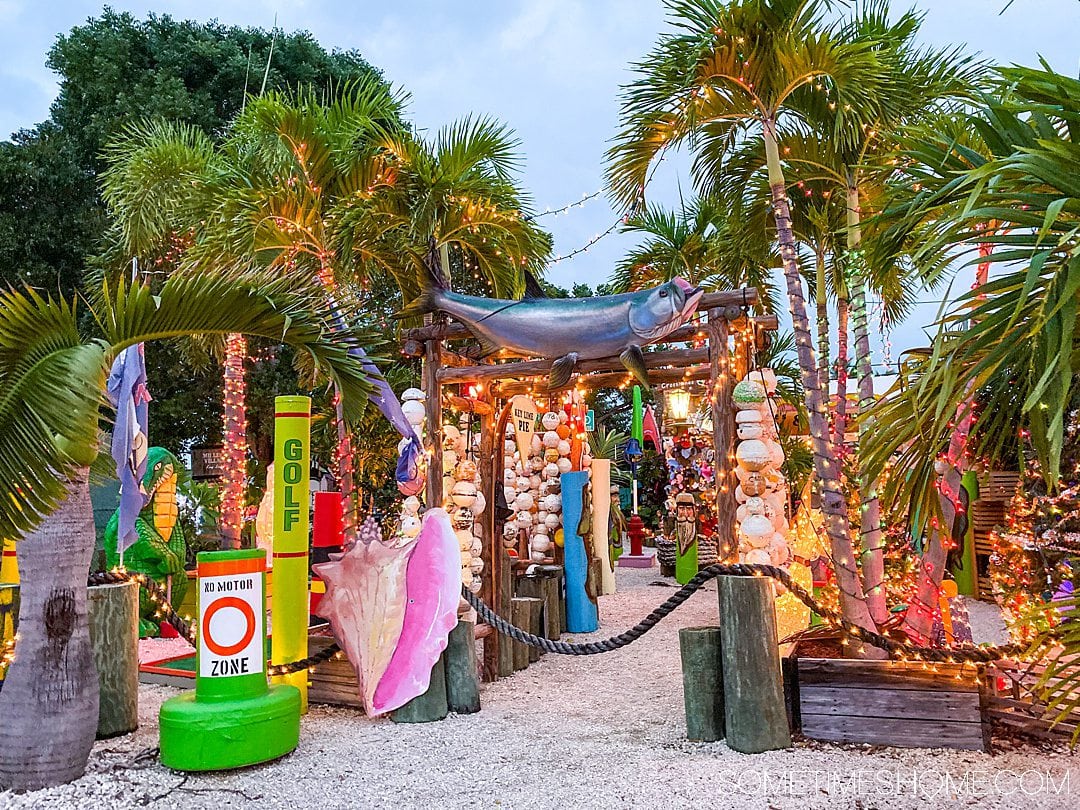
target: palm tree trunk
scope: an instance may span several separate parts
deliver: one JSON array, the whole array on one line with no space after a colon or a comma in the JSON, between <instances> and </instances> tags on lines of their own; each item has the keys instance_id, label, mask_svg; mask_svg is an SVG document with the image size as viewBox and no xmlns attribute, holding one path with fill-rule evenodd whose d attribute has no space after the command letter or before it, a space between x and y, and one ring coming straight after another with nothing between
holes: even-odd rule
<instances>
[{"instance_id":1,"label":"palm tree trunk","mask_svg":"<svg viewBox=\"0 0 1080 810\"><path fill-rule=\"evenodd\" d=\"M70 479L67 497L40 527L15 543L22 580L19 639L0 699L0 789L33 790L73 781L83 775L98 725L99 684L93 661L87 616L87 575L96 539L88 483L89 468L82 468Z\"/></svg>"},{"instance_id":2,"label":"palm tree trunk","mask_svg":"<svg viewBox=\"0 0 1080 810\"><path fill-rule=\"evenodd\" d=\"M837 324L838 332L837 375L837 400L834 421L834 442L837 446L839 458L844 459L844 438L847 426L848 350L849 304L846 282L840 281L837 300L838 320Z\"/></svg>"},{"instance_id":3,"label":"palm tree trunk","mask_svg":"<svg viewBox=\"0 0 1080 810\"><path fill-rule=\"evenodd\" d=\"M817 319L818 345L818 355L817 362L820 387L827 397L830 379L829 366L829 330L827 300L826 258L824 249L820 245L815 248L816 274L816 285L817 289L815 299Z\"/></svg>"},{"instance_id":4,"label":"palm tree trunk","mask_svg":"<svg viewBox=\"0 0 1080 810\"><path fill-rule=\"evenodd\" d=\"M866 269L859 251L861 242L861 214L857 187L849 187L847 212L849 260L853 265L852 281L849 292L853 313L859 400L859 444L873 429L872 418L867 415L875 400L866 301ZM876 490L876 482L860 472L860 541L863 584L869 610L875 622L880 624L888 618L885 594L884 571L884 534L881 528L880 504Z\"/></svg>"},{"instance_id":5,"label":"palm tree trunk","mask_svg":"<svg viewBox=\"0 0 1080 810\"><path fill-rule=\"evenodd\" d=\"M869 630L875 630L876 626L867 608L852 546L846 498L840 484L839 465L834 457L828 438L828 424L807 319L806 308L791 223L790 210L775 132L775 122L765 121L764 137L774 218L792 315L797 354L806 398L814 456L815 472L822 484L822 510L830 543L832 562L840 594L840 605L845 618ZM866 655L878 655L873 649L864 649Z\"/></svg>"},{"instance_id":6,"label":"palm tree trunk","mask_svg":"<svg viewBox=\"0 0 1080 810\"><path fill-rule=\"evenodd\" d=\"M245 380L246 338L239 334L229 334L226 340L226 352L224 368L223 445L223 465L220 528L222 535L222 549L237 549L241 547L241 539L246 483L246 384Z\"/></svg>"}]
</instances>

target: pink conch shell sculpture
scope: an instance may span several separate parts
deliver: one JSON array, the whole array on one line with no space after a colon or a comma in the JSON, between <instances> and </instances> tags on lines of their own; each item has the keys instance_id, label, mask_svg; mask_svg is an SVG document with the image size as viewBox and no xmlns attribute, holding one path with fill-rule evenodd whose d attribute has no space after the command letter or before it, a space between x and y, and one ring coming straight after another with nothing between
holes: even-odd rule
<instances>
[{"instance_id":1,"label":"pink conch shell sculpture","mask_svg":"<svg viewBox=\"0 0 1080 810\"><path fill-rule=\"evenodd\" d=\"M328 588L319 605L317 614L329 620L335 636L357 673L359 698L370 717L391 711L427 690L432 666L446 646L448 634L456 624L460 585L460 551L448 515L441 508L426 512L420 534L414 539L398 537L384 544L377 526L370 518L361 528L358 541L350 550L314 567Z\"/></svg>"},{"instance_id":2,"label":"pink conch shell sculpture","mask_svg":"<svg viewBox=\"0 0 1080 810\"><path fill-rule=\"evenodd\" d=\"M402 630L391 660L375 692L371 710L377 714L393 711L427 690L432 668L448 644L448 635L458 622L457 613L461 590L461 556L457 539L447 512L440 508L427 511L408 564L406 589L408 598Z\"/></svg>"}]
</instances>

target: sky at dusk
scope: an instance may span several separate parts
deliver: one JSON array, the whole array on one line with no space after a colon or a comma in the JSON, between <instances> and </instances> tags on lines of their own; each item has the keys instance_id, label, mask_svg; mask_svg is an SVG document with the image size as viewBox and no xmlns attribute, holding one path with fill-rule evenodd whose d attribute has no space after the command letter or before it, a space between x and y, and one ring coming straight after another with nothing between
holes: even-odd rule
<instances>
[{"instance_id":1,"label":"sky at dusk","mask_svg":"<svg viewBox=\"0 0 1080 810\"><path fill-rule=\"evenodd\" d=\"M354 49L412 95L410 117L420 129L432 130L469 113L490 114L511 126L522 140L523 181L538 211L564 206L602 188L602 156L618 125L618 88L632 77L628 65L646 53L665 24L663 8L658 0L475 0L453 3L419 0L332 2L328 0L249 0L217 2L115 2L112 8L142 17L149 12L247 26L307 29L328 49ZM1057 71L1076 76L1080 51L1080 0L1015 0L1003 11L1009 0L919 0L913 5L927 13L921 39L928 45L963 45L994 62L1034 65L1041 54ZM0 0L0 131L5 135L43 120L57 91L56 76L45 67L46 54L56 36L100 13L102 5L74 0ZM552 266L547 278L560 285L604 282L617 260L636 242L634 235L613 233L581 255ZM557 256L578 249L619 219L602 195L562 215L542 219L554 235ZM933 320L937 307L928 302L892 331L892 353L928 343L921 327ZM671 205L690 190L688 177L674 170L659 173L649 197ZM881 340L875 342L875 363L883 360Z\"/></svg>"}]
</instances>

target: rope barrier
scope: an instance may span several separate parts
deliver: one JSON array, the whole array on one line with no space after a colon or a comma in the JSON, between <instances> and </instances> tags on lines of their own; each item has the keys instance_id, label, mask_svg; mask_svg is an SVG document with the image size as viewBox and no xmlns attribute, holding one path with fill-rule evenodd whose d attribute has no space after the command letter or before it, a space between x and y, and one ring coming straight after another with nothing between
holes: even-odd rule
<instances>
[{"instance_id":1,"label":"rope barrier","mask_svg":"<svg viewBox=\"0 0 1080 810\"><path fill-rule=\"evenodd\" d=\"M582 642L557 641L529 633L503 618L466 587L462 586L462 596L484 621L497 631L521 643L552 653L568 655L593 655L617 650L639 639L716 576L764 576L774 579L801 602L848 636L897 656L907 655L933 662L963 662L986 663L1017 656L1029 650L1020 645L978 646L967 644L938 648L912 645L863 628L822 606L783 569L772 565L752 564L714 564L703 569L638 623L623 633L602 640ZM160 615L194 646L196 642L195 628L170 607L164 588L144 574L121 571L109 571L90 575L88 585L116 584L136 580L158 607ZM272 676L298 672L326 661L340 653L339 644L332 643L318 653L298 661L270 666L267 673ZM1062 627L1045 637L1043 644L1061 636Z\"/></svg>"}]
</instances>

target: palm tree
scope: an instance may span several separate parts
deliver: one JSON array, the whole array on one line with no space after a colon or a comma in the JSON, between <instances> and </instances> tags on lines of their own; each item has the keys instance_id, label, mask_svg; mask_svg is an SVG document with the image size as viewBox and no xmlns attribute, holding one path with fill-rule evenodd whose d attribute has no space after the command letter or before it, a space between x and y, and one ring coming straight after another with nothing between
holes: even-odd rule
<instances>
[{"instance_id":1,"label":"palm tree","mask_svg":"<svg viewBox=\"0 0 1080 810\"><path fill-rule=\"evenodd\" d=\"M693 171L700 187L723 174L725 160L743 138L760 135L765 153L772 208L791 311L815 455L815 469L823 488L823 506L845 616L862 627L873 628L854 558L845 495L840 484L840 471L829 441L827 420L809 329L781 154L782 126L800 127L811 97L836 106L835 128L823 137L843 139L880 105L883 67L872 42L846 41L822 22L826 4L820 0L670 0L667 4L678 33L664 34L650 53L635 66L640 77L623 91L622 129L608 155L608 178L613 198L629 209L639 204L652 166L665 150L686 144L694 153Z\"/></svg>"},{"instance_id":2,"label":"palm tree","mask_svg":"<svg viewBox=\"0 0 1080 810\"><path fill-rule=\"evenodd\" d=\"M621 231L642 233L645 241L629 251L617 266L609 281L614 292L624 292L662 283L679 276L708 290L733 289L750 286L760 288L762 308L769 313L775 311L777 300L770 273L777 260L773 244L758 218L750 217L750 209L739 200L726 201L713 198L695 197L682 203L677 212L649 204L627 219Z\"/></svg>"},{"instance_id":3,"label":"palm tree","mask_svg":"<svg viewBox=\"0 0 1080 810\"><path fill-rule=\"evenodd\" d=\"M960 117L958 128L978 134L978 150L970 139L950 138L947 130L910 132L902 153L907 180L919 189L903 206L908 216L892 232L898 238L916 233L929 263L950 252L970 255L972 264L988 260L999 268L999 276L960 297L942 317L932 348L917 377L902 389L894 389L875 409L875 418L891 428L874 434L866 460L875 475L891 463L895 464L885 497L932 525L950 517L938 487L948 486L963 458L955 455L964 448L994 464L1013 451L1018 429L1028 436L1050 490L1057 486L1066 413L1080 345L1075 326L1080 309L1080 254L1074 237L1080 224L1080 194L1074 179L1080 166L1080 151L1073 137L1080 108L1080 82L1044 69L1000 68L997 93L982 96L975 110ZM944 557L939 531L929 531L934 557L939 577ZM922 582L917 599L929 600L934 582ZM957 414L965 417L965 435L956 443ZM981 406L976 412L965 405L976 392ZM983 244L993 246L990 256L980 255Z\"/></svg>"},{"instance_id":4,"label":"palm tree","mask_svg":"<svg viewBox=\"0 0 1080 810\"><path fill-rule=\"evenodd\" d=\"M72 781L83 773L97 725L97 678L92 661L86 613L86 577L95 538L88 485L89 466L97 452L99 410L104 401L106 377L113 358L126 347L145 341L201 334L249 334L287 343L304 351L312 362L340 387L349 414L362 410L368 387L359 364L347 355L360 336L336 331L316 310L313 291L291 281L252 273L229 277L218 274L191 274L170 278L155 296L147 286L106 286L92 310L93 333L83 334L75 304L42 297L31 290L0 293L0 535L15 538L22 578L20 636L0 699L0 786L23 791Z\"/></svg>"}]
</instances>

